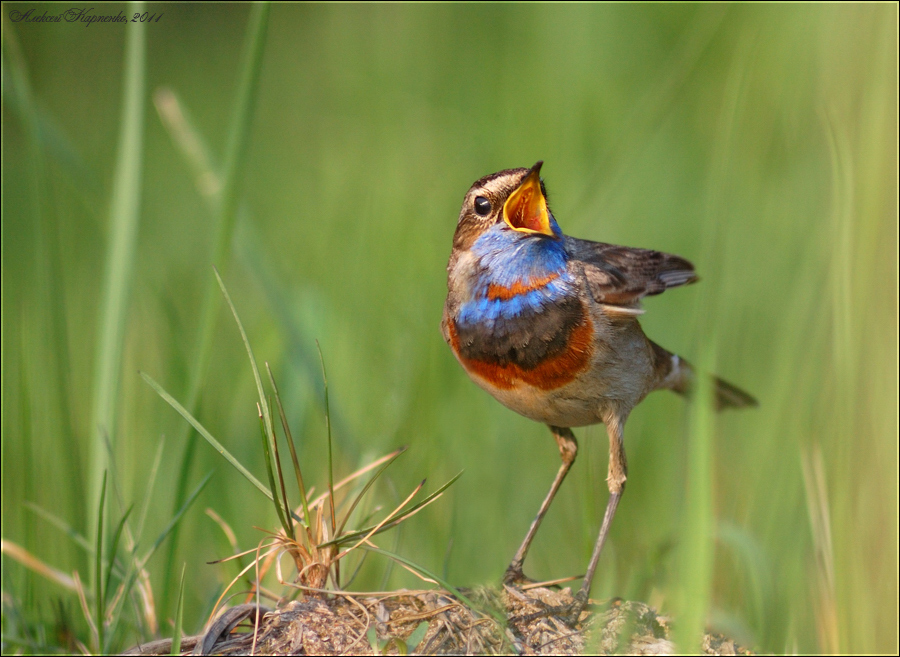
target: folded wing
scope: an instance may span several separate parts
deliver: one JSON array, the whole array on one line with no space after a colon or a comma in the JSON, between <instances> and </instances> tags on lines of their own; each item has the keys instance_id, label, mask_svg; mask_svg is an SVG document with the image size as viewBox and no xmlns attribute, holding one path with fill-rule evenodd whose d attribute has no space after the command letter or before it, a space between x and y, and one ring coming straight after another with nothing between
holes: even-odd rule
<instances>
[{"instance_id":1,"label":"folded wing","mask_svg":"<svg viewBox=\"0 0 900 657\"><path fill-rule=\"evenodd\" d=\"M626 247L566 237L565 247L570 259L570 266L582 268L589 289L596 302L625 306L636 304L642 297L659 294L670 288L692 283L698 280L692 264L681 257L653 250Z\"/></svg>"}]
</instances>

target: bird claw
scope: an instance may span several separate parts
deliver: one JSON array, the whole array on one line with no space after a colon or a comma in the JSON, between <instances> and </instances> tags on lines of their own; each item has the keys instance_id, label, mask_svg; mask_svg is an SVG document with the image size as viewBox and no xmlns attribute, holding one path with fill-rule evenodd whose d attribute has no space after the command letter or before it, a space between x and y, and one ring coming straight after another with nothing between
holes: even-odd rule
<instances>
[{"instance_id":1,"label":"bird claw","mask_svg":"<svg viewBox=\"0 0 900 657\"><path fill-rule=\"evenodd\" d=\"M588 602L588 596L583 590L579 590L574 597L572 603L563 606L561 616L566 617L570 625L576 625L580 620L581 615L585 608Z\"/></svg>"},{"instance_id":2,"label":"bird claw","mask_svg":"<svg viewBox=\"0 0 900 657\"><path fill-rule=\"evenodd\" d=\"M549 606L538 612L521 617L517 620L521 622L528 623L539 618L553 617L563 622L572 629L576 629L580 623L581 615L585 608L588 602L586 594L582 591L579 591L570 603L557 606Z\"/></svg>"}]
</instances>

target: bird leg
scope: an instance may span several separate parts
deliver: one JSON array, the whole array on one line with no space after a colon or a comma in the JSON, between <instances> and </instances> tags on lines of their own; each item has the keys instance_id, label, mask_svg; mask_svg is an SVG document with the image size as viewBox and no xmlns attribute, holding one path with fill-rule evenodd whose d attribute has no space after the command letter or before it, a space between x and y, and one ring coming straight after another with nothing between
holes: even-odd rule
<instances>
[{"instance_id":1,"label":"bird leg","mask_svg":"<svg viewBox=\"0 0 900 657\"><path fill-rule=\"evenodd\" d=\"M605 421L610 444L610 452L607 482L610 495L597 541L583 581L582 587L576 595L576 603L579 612L584 606L588 599L594 574L614 516L624 490L627 473L627 465L623 442L623 429L626 418L617 416L612 416Z\"/></svg>"},{"instance_id":2,"label":"bird leg","mask_svg":"<svg viewBox=\"0 0 900 657\"><path fill-rule=\"evenodd\" d=\"M578 444L570 428L549 427L559 447L562 463L551 487L525 537L504 575L503 580L504 584L513 584L524 581L523 564L530 545L554 497L575 460L577 454Z\"/></svg>"}]
</instances>

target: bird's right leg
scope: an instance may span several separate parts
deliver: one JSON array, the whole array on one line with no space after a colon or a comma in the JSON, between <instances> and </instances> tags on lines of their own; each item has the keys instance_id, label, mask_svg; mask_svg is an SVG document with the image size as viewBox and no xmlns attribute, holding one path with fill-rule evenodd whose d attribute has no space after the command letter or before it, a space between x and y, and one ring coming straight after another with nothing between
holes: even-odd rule
<instances>
[{"instance_id":1,"label":"bird's right leg","mask_svg":"<svg viewBox=\"0 0 900 657\"><path fill-rule=\"evenodd\" d=\"M551 487L525 537L504 575L503 580L504 584L512 584L524 581L523 564L532 541L553 499L576 458L578 446L571 429L549 426L559 447L562 463Z\"/></svg>"}]
</instances>

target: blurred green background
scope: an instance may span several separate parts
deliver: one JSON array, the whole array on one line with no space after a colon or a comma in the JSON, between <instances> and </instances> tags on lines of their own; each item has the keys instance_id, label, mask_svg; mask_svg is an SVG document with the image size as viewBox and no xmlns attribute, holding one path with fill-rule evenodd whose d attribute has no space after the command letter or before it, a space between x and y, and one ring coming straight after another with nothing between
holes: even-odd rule
<instances>
[{"instance_id":1,"label":"blurred green background","mask_svg":"<svg viewBox=\"0 0 900 657\"><path fill-rule=\"evenodd\" d=\"M242 548L253 548L277 521L271 505L212 450L138 376L144 370L184 403L199 376L197 418L241 460L263 478L252 374L230 312L215 305L207 367L198 366L204 309L217 264L241 315L258 359L274 366L309 483L326 483L326 440L317 339L328 367L338 477L403 444L411 447L374 491L379 504L392 509L425 476L430 491L464 468L465 474L442 498L379 543L465 587L498 582L559 465L548 429L509 412L470 382L439 335L447 259L462 196L480 175L541 160L552 207L563 230L572 236L674 252L695 262L702 283L649 300L642 323L649 337L755 394L760 408L716 417L707 472L689 457L690 408L673 394L654 394L635 410L625 430L630 480L597 575L592 596L640 599L670 613L686 583L677 558L690 516L690 481L703 480L714 533L703 612L710 625L761 651L897 653L898 645L898 122L898 5L587 5L279 5L271 8L256 83L240 72L251 9L246 5L147 5L162 19L144 25L146 79L126 70L126 25L12 21L10 12L62 13L63 5L3 4L2 383L2 536L55 568L87 578L93 560L72 540L25 505L31 501L90 537L107 435L121 501L110 501L111 523L132 503L143 506L153 457L166 438L142 542L145 548L173 516L187 444L198 442L184 486L191 491L211 469L214 477L182 521L173 554L171 536L148 564L163 637L171 635L178 574L186 563L185 630L197 631L236 568L205 563L232 553L223 533L203 511L211 507L232 527ZM541 580L578 574L587 562L606 500L606 434L598 426L576 431L582 451L529 555L525 572ZM75 596L3 555L3 651L64 644L60 618L86 643L86 626ZM215 177L199 175L160 113L177 104L205 142L215 169L233 162L232 212L216 202ZM373 555L351 589L422 587L414 576ZM241 89L248 89L244 151L232 119ZM133 101L128 146L118 155L129 83ZM95 14L134 13L125 5L100 5ZM121 632L119 648L143 638L136 628Z\"/></svg>"}]
</instances>

